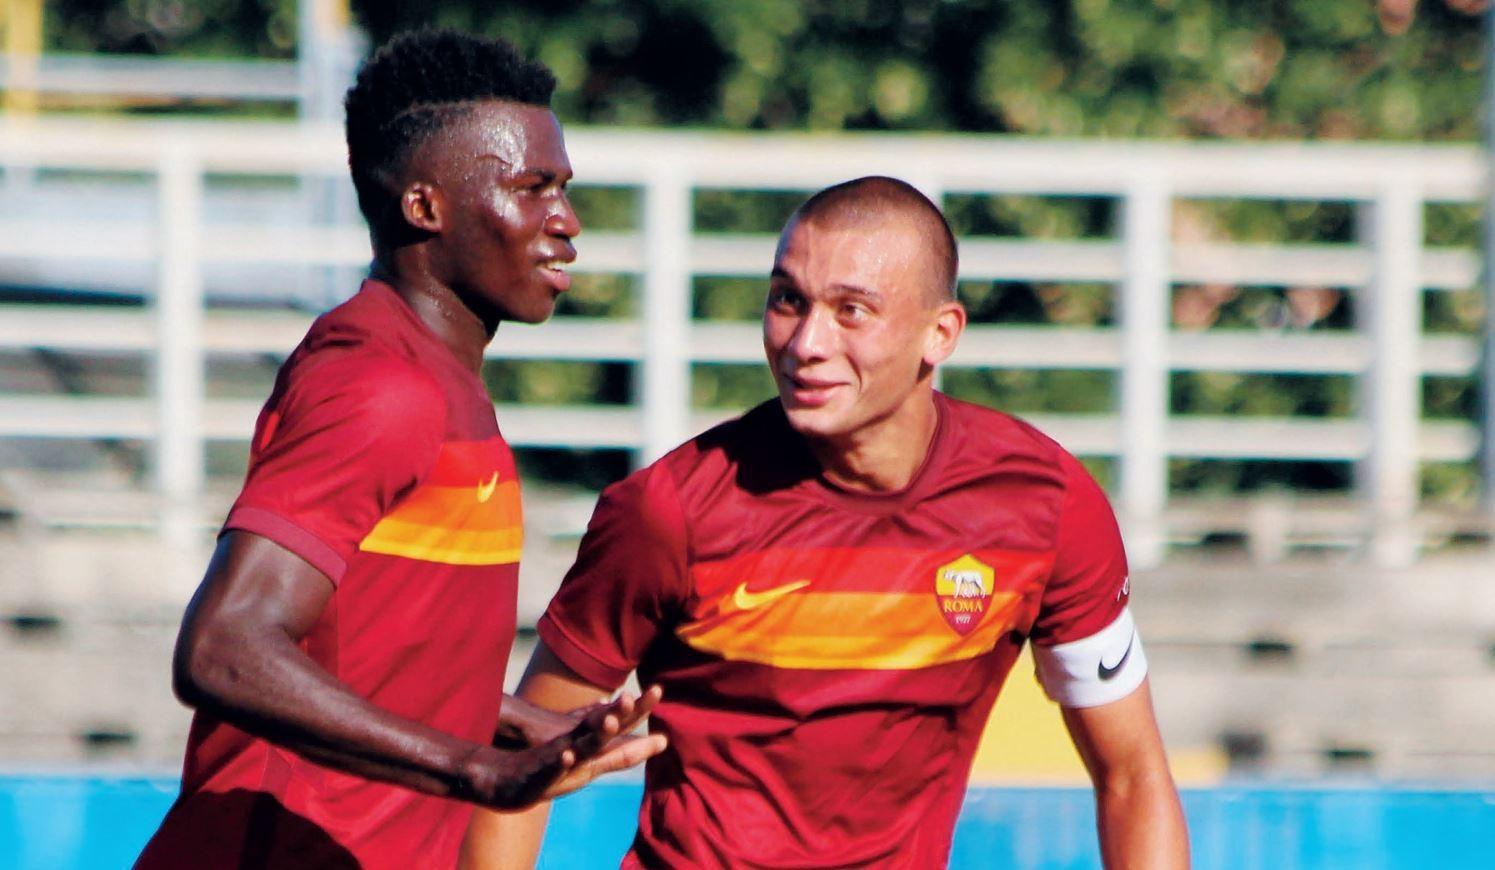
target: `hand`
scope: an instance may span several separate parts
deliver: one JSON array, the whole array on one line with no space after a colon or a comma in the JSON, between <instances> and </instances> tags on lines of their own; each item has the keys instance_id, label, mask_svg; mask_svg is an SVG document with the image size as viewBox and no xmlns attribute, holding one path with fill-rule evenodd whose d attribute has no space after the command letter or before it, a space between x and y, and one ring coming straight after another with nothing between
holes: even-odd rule
<instances>
[{"instance_id":1,"label":"hand","mask_svg":"<svg viewBox=\"0 0 1495 870\"><path fill-rule=\"evenodd\" d=\"M638 723L652 710L662 694L658 687L653 687L637 700L626 694L609 703L593 705L563 718L575 724L569 730L531 748L511 753L489 746L476 750L462 763L463 775L456 796L497 810L513 810L580 788L600 775L635 765L665 749L665 739L660 735L618 738L621 731Z\"/></svg>"},{"instance_id":2,"label":"hand","mask_svg":"<svg viewBox=\"0 0 1495 870\"><path fill-rule=\"evenodd\" d=\"M620 720L619 734L609 739L595 755L584 758L568 769L545 790L543 799L551 799L578 790L603 775L633 767L662 752L667 746L667 740L663 734L638 735L627 732L650 713L662 696L662 690L658 685L649 687L631 706L631 711ZM583 728L587 720L594 716L602 705L594 705L565 714L568 719L580 717L583 721L576 729ZM612 707L625 700L625 696L619 698Z\"/></svg>"}]
</instances>

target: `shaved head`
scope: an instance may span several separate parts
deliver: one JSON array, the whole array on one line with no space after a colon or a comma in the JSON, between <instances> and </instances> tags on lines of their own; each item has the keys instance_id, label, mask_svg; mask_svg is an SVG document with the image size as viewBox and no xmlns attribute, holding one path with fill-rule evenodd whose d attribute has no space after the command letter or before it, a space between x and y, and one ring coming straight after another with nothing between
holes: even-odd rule
<instances>
[{"instance_id":1,"label":"shaved head","mask_svg":"<svg viewBox=\"0 0 1495 870\"><path fill-rule=\"evenodd\" d=\"M906 182L886 176L866 176L831 186L815 194L795 211L785 228L786 237L795 224L802 221L812 221L821 226L864 227L900 220L920 236L923 250L927 251L929 283L926 289L926 300L932 305L955 300L958 254L954 235L939 208L919 190Z\"/></svg>"}]
</instances>

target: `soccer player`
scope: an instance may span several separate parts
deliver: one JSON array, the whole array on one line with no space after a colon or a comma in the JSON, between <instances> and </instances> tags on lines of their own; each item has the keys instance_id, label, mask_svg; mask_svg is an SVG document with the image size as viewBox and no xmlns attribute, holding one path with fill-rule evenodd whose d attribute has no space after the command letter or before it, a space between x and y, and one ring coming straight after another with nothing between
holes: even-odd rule
<instances>
[{"instance_id":1,"label":"soccer player","mask_svg":"<svg viewBox=\"0 0 1495 870\"><path fill-rule=\"evenodd\" d=\"M572 568L538 626L541 640L518 693L541 706L565 710L620 685L630 670L665 689L650 726L669 738L670 750L649 762L638 830L624 867L938 867L946 863L975 748L999 690L1025 642L1033 643L1039 680L1054 700L1095 783L1101 850L1109 867L1172 868L1188 863L1185 825L1152 711L1143 650L1128 609L1128 571L1114 515L1098 485L1063 447L1014 417L946 397L933 389L934 368L952 354L967 318L954 293L958 252L948 224L930 200L897 179L863 178L820 191L793 214L780 238L764 311L764 345L779 397L692 440L604 492ZM520 816L476 815L464 852L472 866L524 866L543 833L544 807Z\"/></svg>"},{"instance_id":2,"label":"soccer player","mask_svg":"<svg viewBox=\"0 0 1495 870\"><path fill-rule=\"evenodd\" d=\"M518 476L479 373L485 347L502 321L543 322L567 285L579 224L565 192L572 174L558 122L548 107L554 78L506 43L429 30L397 38L368 61L346 99L349 163L375 251L370 277L349 301L319 318L284 365L256 425L246 483L227 520L204 581L186 611L173 668L178 695L195 708L180 796L138 861L139 868L455 867L472 805L511 809L578 787L600 773L638 763L664 746L661 738L614 738L649 711L658 692L597 705L593 697L562 716L501 696L514 627L521 526ZM531 746L504 752L491 744L501 732Z\"/></svg>"}]
</instances>

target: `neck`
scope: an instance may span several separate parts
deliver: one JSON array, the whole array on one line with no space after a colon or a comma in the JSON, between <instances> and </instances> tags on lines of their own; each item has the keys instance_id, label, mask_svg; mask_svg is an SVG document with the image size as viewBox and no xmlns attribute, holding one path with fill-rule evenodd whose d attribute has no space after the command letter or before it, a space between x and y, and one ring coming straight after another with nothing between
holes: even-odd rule
<instances>
[{"instance_id":1,"label":"neck","mask_svg":"<svg viewBox=\"0 0 1495 870\"><path fill-rule=\"evenodd\" d=\"M850 491L877 493L899 491L909 486L928 456L938 422L938 415L931 390L921 395L916 394L895 413L861 429L853 435L838 439L809 439L810 450L818 462L826 479L837 486Z\"/></svg>"},{"instance_id":2,"label":"neck","mask_svg":"<svg viewBox=\"0 0 1495 870\"><path fill-rule=\"evenodd\" d=\"M491 327L464 303L455 291L422 268L401 268L397 258L393 267L376 258L370 276L391 286L417 316L451 351L465 366L476 373L480 373L484 351L496 331L496 324Z\"/></svg>"}]
</instances>

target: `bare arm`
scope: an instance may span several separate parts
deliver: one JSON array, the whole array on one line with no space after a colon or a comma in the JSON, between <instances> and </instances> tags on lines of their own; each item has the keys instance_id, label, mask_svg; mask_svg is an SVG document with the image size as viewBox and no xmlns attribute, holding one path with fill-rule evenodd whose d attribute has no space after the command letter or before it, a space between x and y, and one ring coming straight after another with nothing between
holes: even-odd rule
<instances>
[{"instance_id":1,"label":"bare arm","mask_svg":"<svg viewBox=\"0 0 1495 870\"><path fill-rule=\"evenodd\" d=\"M630 698L593 710L575 731L523 752L509 752L475 744L390 713L358 696L312 660L297 644L317 621L333 592L332 581L300 558L266 538L233 530L221 538L205 578L188 607L178 639L173 666L173 684L179 698L246 731L293 750L327 766L436 795L455 797L494 807L517 808L536 801L579 757L589 757L648 710L636 711Z\"/></svg>"},{"instance_id":2,"label":"bare arm","mask_svg":"<svg viewBox=\"0 0 1495 870\"><path fill-rule=\"evenodd\" d=\"M1110 870L1125 868L1164 870L1189 867L1189 846L1184 815L1168 766L1152 706L1147 680L1125 698L1096 707L1063 709L1063 718L1094 785L1097 801L1097 824L1104 865Z\"/></svg>"},{"instance_id":3,"label":"bare arm","mask_svg":"<svg viewBox=\"0 0 1495 870\"><path fill-rule=\"evenodd\" d=\"M504 813L479 810L474 813L463 847L460 867L464 870L528 870L535 867L543 840L550 807L548 802L541 802L520 812ZM612 689L593 685L574 673L541 642L532 656L517 691L521 700L551 711L575 710L592 703ZM579 788L598 776L625 765L603 769L598 764L580 764L566 775L565 780L579 780L573 788ZM639 751L647 753L640 761L665 749L665 737L651 734ZM659 689L653 686L643 696L650 704L659 697Z\"/></svg>"}]
</instances>

